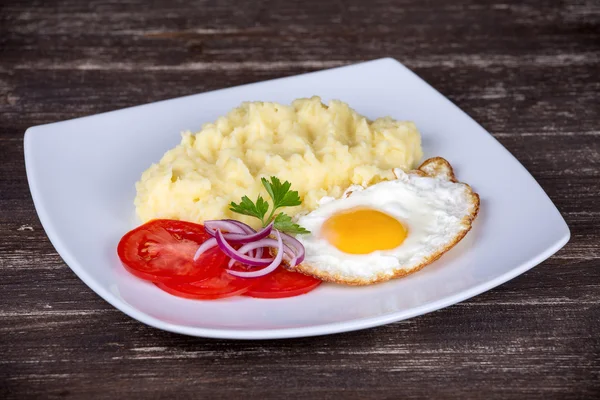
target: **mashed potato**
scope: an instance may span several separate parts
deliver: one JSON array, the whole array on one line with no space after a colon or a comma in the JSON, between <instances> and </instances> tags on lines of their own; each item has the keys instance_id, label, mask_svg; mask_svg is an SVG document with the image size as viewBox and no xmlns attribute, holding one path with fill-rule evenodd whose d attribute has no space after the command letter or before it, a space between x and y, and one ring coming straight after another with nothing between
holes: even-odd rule
<instances>
[{"instance_id":1,"label":"mashed potato","mask_svg":"<svg viewBox=\"0 0 600 400\"><path fill-rule=\"evenodd\" d=\"M295 100L291 106L265 102L246 103L215 122L207 124L198 133L184 132L180 145L166 152L162 159L145 171L136 186L137 192L135 203L138 216L144 222L154 218L168 218L199 222L209 219L236 218L255 226L257 220L235 214L228 210L230 201L239 202L242 196L247 195L254 201L259 194L268 198L259 178L273 176L292 182L292 190L297 190L303 200L302 206L284 209L291 216L317 209L319 199L325 196L339 197L350 184L367 185L387 179L394 179L393 168L408 170L416 167L422 156L420 135L413 123L396 121L388 117L370 121L357 113L342 101L332 101L326 107L319 97Z\"/></svg>"}]
</instances>

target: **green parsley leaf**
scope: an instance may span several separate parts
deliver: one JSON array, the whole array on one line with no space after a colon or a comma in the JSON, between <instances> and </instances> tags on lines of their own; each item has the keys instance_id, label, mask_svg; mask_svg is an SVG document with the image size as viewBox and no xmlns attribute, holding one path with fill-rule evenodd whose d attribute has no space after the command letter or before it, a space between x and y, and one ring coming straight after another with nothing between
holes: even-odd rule
<instances>
[{"instance_id":1,"label":"green parsley leaf","mask_svg":"<svg viewBox=\"0 0 600 400\"><path fill-rule=\"evenodd\" d=\"M309 231L292 221L291 217L283 213L279 213L273 218L277 209L282 207L299 206L301 202L298 192L290 190L291 183L287 181L282 183L277 177L271 176L270 181L265 178L260 179L267 192L273 201L273 206L267 218L265 218L269 209L269 203L259 195L255 203L246 196L242 196L242 201L238 204L230 202L230 210L237 213L255 217L261 220L263 226L265 226L273 220L275 229L292 234L299 234L310 233Z\"/></svg>"},{"instance_id":2,"label":"green parsley leaf","mask_svg":"<svg viewBox=\"0 0 600 400\"><path fill-rule=\"evenodd\" d=\"M266 178L261 178L261 181L273 201L273 211L281 207L297 206L301 204L301 200L297 191L290 191L291 183L287 181L282 183L277 177L272 176L270 183Z\"/></svg>"},{"instance_id":3,"label":"green parsley leaf","mask_svg":"<svg viewBox=\"0 0 600 400\"><path fill-rule=\"evenodd\" d=\"M238 204L231 202L230 205L230 210L237 213L241 214L255 217L263 221L264 217L268 210L269 204L259 195L255 203L250 200L247 196L242 196L242 201Z\"/></svg>"},{"instance_id":4,"label":"green parsley leaf","mask_svg":"<svg viewBox=\"0 0 600 400\"><path fill-rule=\"evenodd\" d=\"M291 217L283 213L279 213L276 217L274 221L274 228L281 231L292 234L307 234L311 232L297 224L292 221Z\"/></svg>"}]
</instances>

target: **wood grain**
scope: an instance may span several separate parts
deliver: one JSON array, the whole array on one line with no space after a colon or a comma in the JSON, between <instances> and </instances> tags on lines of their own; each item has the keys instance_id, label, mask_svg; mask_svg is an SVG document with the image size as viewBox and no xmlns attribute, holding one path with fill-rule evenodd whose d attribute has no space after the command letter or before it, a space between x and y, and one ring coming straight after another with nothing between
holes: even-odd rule
<instances>
[{"instance_id":1,"label":"wood grain","mask_svg":"<svg viewBox=\"0 0 600 400\"><path fill-rule=\"evenodd\" d=\"M597 1L427 1L410 0L332 1L163 1L12 1L0 3L0 330L0 398L283 398L529 398L598 398L600 394L600 30L600 7ZM47 240L30 199L23 161L23 133L27 127L199 92L343 65L386 56L398 58L476 119L520 160L551 197L571 227L572 239L564 249L533 270L493 290L452 307L410 320L364 331L305 339L246 342L192 338L155 330L130 319L100 299L71 272Z\"/></svg>"}]
</instances>

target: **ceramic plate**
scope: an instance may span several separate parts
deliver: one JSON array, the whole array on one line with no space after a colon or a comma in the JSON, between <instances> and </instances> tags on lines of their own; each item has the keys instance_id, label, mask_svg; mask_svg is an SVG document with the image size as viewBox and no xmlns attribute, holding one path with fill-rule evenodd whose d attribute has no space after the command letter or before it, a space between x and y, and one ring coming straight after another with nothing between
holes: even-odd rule
<instances>
[{"instance_id":1,"label":"ceramic plate","mask_svg":"<svg viewBox=\"0 0 600 400\"><path fill-rule=\"evenodd\" d=\"M29 128L25 136L25 157L28 181L38 215L51 242L68 265L92 290L124 313L148 325L169 331L204 337L246 339L286 338L328 334L372 327L413 317L457 303L497 286L539 264L566 244L570 236L568 227L552 202L524 167L484 129L447 99L396 60L388 58L335 69L237 87L149 104L93 116ZM459 180L470 183L482 198L481 211L471 231L463 241L439 260L422 270L405 278L367 287L345 287L326 283L309 294L293 298L272 300L238 297L213 301L195 301L174 297L131 275L122 268L116 254L117 243L123 234L138 225L134 215L135 184L144 170L180 141L180 132L188 129L195 131L245 101L258 100L289 103L296 98L318 95L325 101L339 98L370 119L384 116L415 121L422 134L425 157L442 156L452 163Z\"/></svg>"}]
</instances>

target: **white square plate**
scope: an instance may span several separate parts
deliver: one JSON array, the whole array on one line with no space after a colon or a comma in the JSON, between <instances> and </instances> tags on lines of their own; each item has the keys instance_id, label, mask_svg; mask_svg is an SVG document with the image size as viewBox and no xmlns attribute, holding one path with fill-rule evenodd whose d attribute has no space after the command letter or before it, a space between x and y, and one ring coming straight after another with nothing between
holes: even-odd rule
<instances>
[{"instance_id":1,"label":"white square plate","mask_svg":"<svg viewBox=\"0 0 600 400\"><path fill-rule=\"evenodd\" d=\"M169 331L204 337L254 339L297 337L335 333L371 327L406 319L454 304L490 289L526 271L549 257L568 242L570 235L568 227L553 203L523 166L487 132L467 115L399 62L388 58L340 68L210 92L32 128L25 135L25 156L28 180L38 215L51 242L70 268L97 294L128 315L146 324ZM369 118L387 116L414 121L422 133L425 158L442 155L454 166L459 180L469 183L482 196L481 212L472 230L463 241L442 258L419 272L402 279L367 287L347 287L325 284L309 294L288 299L268 300L239 297L214 301L195 301L174 297L131 275L122 268L116 254L117 243L123 234L137 225L134 212L135 183L145 169L180 141L180 132L187 129L194 131L245 101L259 100L289 103L296 98L318 95L325 101L341 99Z\"/></svg>"}]
</instances>

